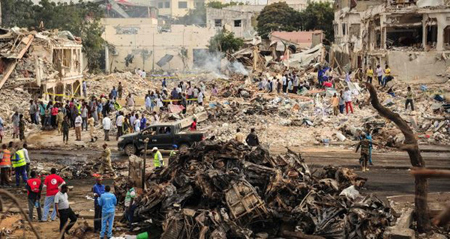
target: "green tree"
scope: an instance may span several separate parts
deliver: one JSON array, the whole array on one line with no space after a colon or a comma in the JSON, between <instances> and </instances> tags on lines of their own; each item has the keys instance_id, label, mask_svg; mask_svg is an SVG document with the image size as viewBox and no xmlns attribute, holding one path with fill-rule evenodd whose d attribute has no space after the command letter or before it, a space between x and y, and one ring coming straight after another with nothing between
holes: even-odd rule
<instances>
[{"instance_id":1,"label":"green tree","mask_svg":"<svg viewBox=\"0 0 450 239\"><path fill-rule=\"evenodd\" d=\"M308 4L306 9L300 13L301 24L303 30L323 30L327 39L333 42L334 38L334 32L333 25L334 13L333 8L331 4L326 2L312 2Z\"/></svg>"},{"instance_id":2,"label":"green tree","mask_svg":"<svg viewBox=\"0 0 450 239\"><path fill-rule=\"evenodd\" d=\"M87 57L89 70L96 71L100 70L101 54L104 48L104 41L101 36L104 30L101 25L100 21L104 14L98 3L86 2L81 1L78 3L55 3L48 0L41 0L39 5L33 5L30 0L1 0L2 6L2 16L3 26L10 27L14 26L39 29L42 23L46 29L56 29L69 31L74 35L82 38L83 50Z\"/></svg>"},{"instance_id":3,"label":"green tree","mask_svg":"<svg viewBox=\"0 0 450 239\"><path fill-rule=\"evenodd\" d=\"M1 0L1 5L2 25L3 27L26 26L32 26L34 23L34 16L33 3L29 0Z\"/></svg>"},{"instance_id":4,"label":"green tree","mask_svg":"<svg viewBox=\"0 0 450 239\"><path fill-rule=\"evenodd\" d=\"M266 6L261 12L257 19L257 30L259 35L263 38L267 39L271 31L292 31L301 30L300 13L296 11L292 8L288 6L286 2L278 2Z\"/></svg>"},{"instance_id":5,"label":"green tree","mask_svg":"<svg viewBox=\"0 0 450 239\"><path fill-rule=\"evenodd\" d=\"M209 40L209 49L211 52L218 51L222 52L231 53L238 50L243 46L244 42L242 38L235 37L233 32L228 31L225 29L223 29L214 36Z\"/></svg>"},{"instance_id":6,"label":"green tree","mask_svg":"<svg viewBox=\"0 0 450 239\"><path fill-rule=\"evenodd\" d=\"M244 3L242 2L236 2L232 1L228 3L223 3L219 1L210 1L212 2L208 2L207 5L208 8L212 8L221 9L229 6L244 5Z\"/></svg>"}]
</instances>

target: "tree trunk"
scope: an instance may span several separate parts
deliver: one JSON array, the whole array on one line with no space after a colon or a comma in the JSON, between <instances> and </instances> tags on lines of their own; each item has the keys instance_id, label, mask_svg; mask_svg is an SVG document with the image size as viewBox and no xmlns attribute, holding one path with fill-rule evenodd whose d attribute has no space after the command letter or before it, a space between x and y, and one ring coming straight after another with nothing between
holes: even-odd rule
<instances>
[{"instance_id":1,"label":"tree trunk","mask_svg":"<svg viewBox=\"0 0 450 239\"><path fill-rule=\"evenodd\" d=\"M425 168L425 162L422 157L419 150L417 141L415 137L414 133L408 125L406 121L401 118L399 114L395 113L381 105L378 99L376 89L370 84L366 83L366 87L368 88L370 95L370 100L372 105L378 112L382 116L394 122L404 135L405 139L404 144L399 147L401 149L407 151L410 158L411 166L419 168ZM415 210L417 221L417 228L420 233L430 231L431 226L427 202L428 184L428 179L423 177L415 177Z\"/></svg>"}]
</instances>

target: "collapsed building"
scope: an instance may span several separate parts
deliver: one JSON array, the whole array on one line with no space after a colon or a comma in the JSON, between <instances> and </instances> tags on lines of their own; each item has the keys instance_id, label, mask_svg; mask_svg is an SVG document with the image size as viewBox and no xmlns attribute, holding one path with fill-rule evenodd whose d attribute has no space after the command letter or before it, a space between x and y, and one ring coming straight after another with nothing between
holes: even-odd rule
<instances>
[{"instance_id":1,"label":"collapsed building","mask_svg":"<svg viewBox=\"0 0 450 239\"><path fill-rule=\"evenodd\" d=\"M21 86L31 92L37 93L47 99L51 96L60 97L63 95L73 96L80 95L83 78L83 69L85 69L85 62L82 50L81 39L73 36L70 32L66 31L42 32L28 31L24 29L16 28L0 30L0 89L14 89Z\"/></svg>"},{"instance_id":2,"label":"collapsed building","mask_svg":"<svg viewBox=\"0 0 450 239\"><path fill-rule=\"evenodd\" d=\"M337 0L335 4L335 15L334 24L335 40L332 50L331 62L335 61L347 71L351 69L364 68L370 66L374 67L378 64L383 65L388 64L392 70L392 74L398 79L407 80L415 79L428 80L441 80L450 64L447 60L450 55L450 5L441 1L421 0L417 1L397 0L379 0L363 1Z\"/></svg>"}]
</instances>

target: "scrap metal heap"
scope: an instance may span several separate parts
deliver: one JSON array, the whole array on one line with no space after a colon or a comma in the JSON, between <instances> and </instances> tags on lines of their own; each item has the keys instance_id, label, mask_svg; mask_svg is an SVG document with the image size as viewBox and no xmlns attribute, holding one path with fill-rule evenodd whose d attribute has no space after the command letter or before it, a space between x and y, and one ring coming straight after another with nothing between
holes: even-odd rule
<instances>
[{"instance_id":1,"label":"scrap metal heap","mask_svg":"<svg viewBox=\"0 0 450 239\"><path fill-rule=\"evenodd\" d=\"M302 238L343 238L345 234L350 238L378 238L393 219L391 209L374 196L361 197L356 189L364 185L367 179L359 177L352 170L345 168L326 167L312 173L300 155L289 150L285 155L271 156L267 150L262 147L252 148L236 141L220 142L206 140L195 144L190 150L170 159L167 167L155 169L148 175L146 183L146 192L136 200L135 220L140 228L145 230L160 231L160 238L268 238L279 237ZM120 201L124 199L126 179L122 178L115 182L115 191Z\"/></svg>"}]
</instances>

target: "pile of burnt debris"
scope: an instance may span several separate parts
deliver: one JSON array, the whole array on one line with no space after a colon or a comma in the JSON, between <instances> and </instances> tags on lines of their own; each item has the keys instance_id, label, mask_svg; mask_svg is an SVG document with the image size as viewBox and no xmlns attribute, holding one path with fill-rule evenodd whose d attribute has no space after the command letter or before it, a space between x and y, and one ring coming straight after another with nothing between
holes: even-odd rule
<instances>
[{"instance_id":1,"label":"pile of burnt debris","mask_svg":"<svg viewBox=\"0 0 450 239\"><path fill-rule=\"evenodd\" d=\"M336 238L379 238L394 219L390 208L374 196L361 196L357 189L363 185L367 179L359 177L350 169L344 168L326 167L312 173L300 155L289 150L285 155L271 156L267 150L261 147L252 148L234 141L220 143L208 140L195 144L188 152L183 152L171 159L166 167L156 169L148 175L145 193L138 198L134 224L142 230L151 231L155 236L163 238ZM118 179L115 190L120 202L125 194L124 183L125 179Z\"/></svg>"}]
</instances>

